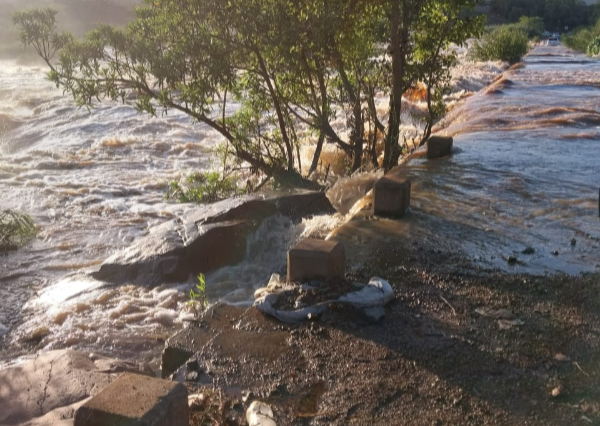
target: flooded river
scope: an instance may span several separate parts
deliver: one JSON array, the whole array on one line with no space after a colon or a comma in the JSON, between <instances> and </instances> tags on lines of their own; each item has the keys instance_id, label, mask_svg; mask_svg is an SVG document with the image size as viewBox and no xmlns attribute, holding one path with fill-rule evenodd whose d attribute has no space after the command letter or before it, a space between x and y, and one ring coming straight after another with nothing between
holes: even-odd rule
<instances>
[{"instance_id":1,"label":"flooded river","mask_svg":"<svg viewBox=\"0 0 600 426\"><path fill-rule=\"evenodd\" d=\"M194 170L211 168L209 151L218 141L217 136L204 126L196 125L177 113L150 119L123 105L103 105L90 112L76 108L70 100L43 78L43 69L0 63L0 207L30 212L41 225L41 236L30 247L0 258L0 335L4 335L4 347L25 351L69 347L95 350L132 358L153 358L165 339L180 325L181 310L192 282L149 288L131 285L108 287L87 277L105 258L146 232L149 227L186 212L194 206L171 203L162 199L168 182ZM481 264L518 271L545 272L563 271L571 273L600 270L600 222L598 218L598 191L600 180L600 64L560 47L537 48L525 61L525 67L505 73L504 78L450 113L440 132L455 136L456 153L451 159L432 161L413 159L404 170L414 181L411 218L404 222L378 221L376 226L454 246ZM235 303L248 303L252 290L265 284L269 274L285 266L285 249L305 232L325 233L341 220L323 216L297 226L277 217L249 240L249 250L255 257L235 267L219 270L207 277L208 297ZM488 82L476 73L460 77L465 88L478 89ZM349 225L344 231L347 238L359 238L361 231ZM520 262L508 267L505 257L516 255ZM527 257L520 252L531 245L535 252ZM492 73L500 69L489 66Z\"/></svg>"}]
</instances>

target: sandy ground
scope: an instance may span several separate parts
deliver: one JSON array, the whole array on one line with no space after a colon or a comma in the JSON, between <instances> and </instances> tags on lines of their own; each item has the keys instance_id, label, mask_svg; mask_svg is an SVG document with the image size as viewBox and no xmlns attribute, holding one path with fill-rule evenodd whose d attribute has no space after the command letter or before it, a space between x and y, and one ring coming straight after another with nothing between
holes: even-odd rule
<instances>
[{"instance_id":1,"label":"sandy ground","mask_svg":"<svg viewBox=\"0 0 600 426\"><path fill-rule=\"evenodd\" d=\"M387 306L385 319L378 323L371 323L358 312L335 306L319 320L300 325L286 325L263 316L254 310L219 306L198 324L207 338L197 356L201 372L195 382L186 382L192 391L202 393L206 400L197 407L191 424L245 424L242 413L252 400L259 399L271 404L278 425L575 425L600 424L600 276L594 275L576 277L507 275L473 268L458 255L413 244L408 248L405 242L387 238L371 256L370 267L356 272L352 279L385 276L395 288L397 298Z\"/></svg>"}]
</instances>

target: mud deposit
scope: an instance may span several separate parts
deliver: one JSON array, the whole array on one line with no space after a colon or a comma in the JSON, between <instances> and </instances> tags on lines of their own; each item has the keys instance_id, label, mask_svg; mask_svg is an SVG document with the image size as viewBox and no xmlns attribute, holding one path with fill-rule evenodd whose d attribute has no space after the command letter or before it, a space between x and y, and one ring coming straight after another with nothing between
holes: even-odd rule
<instances>
[{"instance_id":1,"label":"mud deposit","mask_svg":"<svg viewBox=\"0 0 600 426\"><path fill-rule=\"evenodd\" d=\"M368 261L372 266L357 272L365 277L380 275L386 277L395 288L397 299L389 304L383 322L371 324L358 312L336 307L319 320L296 326L283 325L248 308L218 307L190 330L190 338L201 351L197 355L201 373L189 386L207 395L217 390L232 424L243 424L243 412L253 399L265 400L273 408L278 424L311 425L383 424L388 425L558 425L595 424L600 421L600 302L597 297L600 286L598 274L574 278L560 275L549 277L501 274L495 271L474 269L455 254L420 245L407 245L405 240L389 238Z\"/></svg>"}]
</instances>

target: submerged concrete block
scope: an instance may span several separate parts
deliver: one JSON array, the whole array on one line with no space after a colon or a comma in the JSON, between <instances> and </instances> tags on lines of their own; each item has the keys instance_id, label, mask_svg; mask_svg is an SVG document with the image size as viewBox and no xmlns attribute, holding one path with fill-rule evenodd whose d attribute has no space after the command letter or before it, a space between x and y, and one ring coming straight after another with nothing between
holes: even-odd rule
<instances>
[{"instance_id":1,"label":"submerged concrete block","mask_svg":"<svg viewBox=\"0 0 600 426\"><path fill-rule=\"evenodd\" d=\"M287 277L288 281L302 281L312 279L323 279L327 281L343 279L345 274L345 250L343 245L337 242L313 239L305 239L288 251L287 262Z\"/></svg>"},{"instance_id":2,"label":"submerged concrete block","mask_svg":"<svg viewBox=\"0 0 600 426\"><path fill-rule=\"evenodd\" d=\"M427 152L426 156L428 159L432 159L451 155L453 143L453 138L444 136L432 136L426 141L427 148Z\"/></svg>"},{"instance_id":3,"label":"submerged concrete block","mask_svg":"<svg viewBox=\"0 0 600 426\"><path fill-rule=\"evenodd\" d=\"M373 215L382 216L394 216L403 217L410 205L410 201L411 181L395 175L387 175L382 178L374 185L373 192L373 206L372 211Z\"/></svg>"},{"instance_id":4,"label":"submerged concrete block","mask_svg":"<svg viewBox=\"0 0 600 426\"><path fill-rule=\"evenodd\" d=\"M76 411L73 426L189 426L189 413L187 389L181 384L134 374L125 373L121 376L84 404Z\"/></svg>"}]
</instances>

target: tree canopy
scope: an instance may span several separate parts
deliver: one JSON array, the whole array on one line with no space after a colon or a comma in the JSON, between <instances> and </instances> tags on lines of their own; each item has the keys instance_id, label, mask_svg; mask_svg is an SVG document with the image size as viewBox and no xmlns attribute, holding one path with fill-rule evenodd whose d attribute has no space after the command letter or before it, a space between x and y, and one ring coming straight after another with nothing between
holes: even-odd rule
<instances>
[{"instance_id":1,"label":"tree canopy","mask_svg":"<svg viewBox=\"0 0 600 426\"><path fill-rule=\"evenodd\" d=\"M566 26L570 30L593 23L597 17L598 9L597 5L589 5L582 0L490 0L490 12L505 22L515 22L525 16L542 18L546 29L550 31L565 31Z\"/></svg>"},{"instance_id":2,"label":"tree canopy","mask_svg":"<svg viewBox=\"0 0 600 426\"><path fill-rule=\"evenodd\" d=\"M137 18L122 30L103 24L80 40L57 30L56 11L52 9L31 10L14 13L13 22L20 28L21 42L34 48L50 67L49 78L71 95L79 105L88 107L104 99L133 103L139 111L155 115L175 109L212 128L224 138L220 153L227 167L246 168L269 177L299 176L302 168L299 146L301 139L313 134L318 141L310 172L315 169L324 143L334 143L350 158L349 167L353 171L367 163L378 164L376 144L384 143L383 165L387 170L396 165L402 148L400 130L402 95L419 83L426 86L428 111L422 139L428 137L433 122L441 112L440 101L450 77L449 70L456 58L448 47L450 43L461 43L480 32L483 19L466 16L465 10L474 6L475 0L294 0L147 0L136 11ZM390 95L389 111L377 110L374 97L382 92ZM339 132L333 124L341 116L346 116L349 132Z\"/></svg>"}]
</instances>

